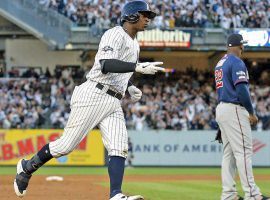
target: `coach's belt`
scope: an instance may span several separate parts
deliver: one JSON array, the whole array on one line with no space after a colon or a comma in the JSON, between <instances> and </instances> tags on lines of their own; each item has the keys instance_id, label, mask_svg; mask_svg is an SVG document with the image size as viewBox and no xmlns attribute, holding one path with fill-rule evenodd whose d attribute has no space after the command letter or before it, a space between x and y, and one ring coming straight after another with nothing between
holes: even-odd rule
<instances>
[{"instance_id":1,"label":"coach's belt","mask_svg":"<svg viewBox=\"0 0 270 200\"><path fill-rule=\"evenodd\" d=\"M121 95L123 94L114 91L110 89L109 89L105 92L108 94L120 100L121 100L123 96ZM104 88L104 85L100 84L101 83L97 83L96 87L101 90Z\"/></svg>"}]
</instances>

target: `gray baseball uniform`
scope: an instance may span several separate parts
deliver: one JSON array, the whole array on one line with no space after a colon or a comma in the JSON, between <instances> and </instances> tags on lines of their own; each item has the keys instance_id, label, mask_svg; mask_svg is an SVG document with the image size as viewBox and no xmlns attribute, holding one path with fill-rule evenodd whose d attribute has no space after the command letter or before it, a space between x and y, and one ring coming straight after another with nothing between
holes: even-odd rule
<instances>
[{"instance_id":1,"label":"gray baseball uniform","mask_svg":"<svg viewBox=\"0 0 270 200\"><path fill-rule=\"evenodd\" d=\"M218 123L221 130L223 143L223 151L224 151L222 163L222 182L223 188L221 200L233 200L237 196L236 185L234 180L237 168L238 170L243 190L245 193L245 200L255 200L255 198L261 195L259 188L256 186L252 170L252 155L253 151L252 146L252 141L251 126L249 120L249 113L240 103L236 90L237 84L247 84L249 79L246 67L243 61L232 54L227 54L220 60L215 69L215 77L219 103L216 109L216 120Z\"/></svg>"}]
</instances>

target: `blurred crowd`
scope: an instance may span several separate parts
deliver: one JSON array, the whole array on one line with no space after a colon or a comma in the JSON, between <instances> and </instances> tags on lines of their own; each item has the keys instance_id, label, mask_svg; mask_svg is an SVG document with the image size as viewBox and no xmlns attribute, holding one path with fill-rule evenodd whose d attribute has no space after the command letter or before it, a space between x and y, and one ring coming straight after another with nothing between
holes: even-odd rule
<instances>
[{"instance_id":1,"label":"blurred crowd","mask_svg":"<svg viewBox=\"0 0 270 200\"><path fill-rule=\"evenodd\" d=\"M20 78L15 77L18 74L14 69L8 73L9 78L0 78L0 127L7 129L12 128L64 128L68 118L70 110L69 105L72 93L74 88L79 82L83 80L84 73L79 70L72 70L68 68L63 69L59 68L56 68L53 77L48 69L44 74L39 74L30 68L30 69L24 72Z\"/></svg>"},{"instance_id":2,"label":"blurred crowd","mask_svg":"<svg viewBox=\"0 0 270 200\"><path fill-rule=\"evenodd\" d=\"M214 81L212 72L207 71L203 72L196 71L196 70L189 69L185 72L170 74L166 76L162 75L150 79L148 78L142 78L134 82L142 89L143 93L142 100L137 103L132 104L128 98L123 100L123 106L127 121L127 128L132 129L140 130L155 129L192 130L205 130L216 129L217 125L215 121L215 108L217 104L216 94L214 86ZM259 118L259 122L256 128L258 130L270 130L270 78L269 80L270 71L266 72L265 71L257 77L261 77L260 80L265 80L268 84L259 83L257 80L251 84L251 92L253 105Z\"/></svg>"},{"instance_id":3,"label":"blurred crowd","mask_svg":"<svg viewBox=\"0 0 270 200\"><path fill-rule=\"evenodd\" d=\"M143 96L141 100L134 104L127 95L122 102L128 129L142 130L155 129L188 130L203 130L216 129L215 114L215 108L217 103L214 85L213 73L208 71L202 72L192 69L188 69L184 72L162 74L152 77L141 75L135 75L133 83L143 91ZM64 69L57 68L53 76L48 70L43 74L30 73L31 69L23 74L25 78L18 78L0 79L0 127L8 129L9 128L64 128L70 112L69 104L74 87L83 81L82 77L84 73L75 73L68 68ZM254 103L253 105L259 118L259 122L256 128L258 130L270 130L270 71L265 71L259 75L256 69L256 74L257 79L251 78L256 81L251 83L251 93ZM264 84L266 80L269 84Z\"/></svg>"},{"instance_id":4,"label":"blurred crowd","mask_svg":"<svg viewBox=\"0 0 270 200\"><path fill-rule=\"evenodd\" d=\"M147 0L152 10L159 14L152 23L153 27L163 28L167 29L177 27L202 27L207 28L220 27L225 29L234 28L269 28L270 10L270 0L204 0ZM104 29L105 30L119 23L122 7L127 0L39 0L39 3L45 6L53 9L64 15L80 26L89 26L100 30Z\"/></svg>"}]
</instances>

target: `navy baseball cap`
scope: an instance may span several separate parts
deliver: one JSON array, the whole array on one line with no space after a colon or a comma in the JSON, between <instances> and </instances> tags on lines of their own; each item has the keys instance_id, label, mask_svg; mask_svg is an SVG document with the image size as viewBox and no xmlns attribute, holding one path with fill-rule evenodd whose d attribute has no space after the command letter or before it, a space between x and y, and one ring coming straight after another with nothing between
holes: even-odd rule
<instances>
[{"instance_id":1,"label":"navy baseball cap","mask_svg":"<svg viewBox=\"0 0 270 200\"><path fill-rule=\"evenodd\" d=\"M241 46L242 44L246 44L247 42L247 41L243 39L242 35L235 33L234 33L230 35L229 36L227 40L227 45L228 47Z\"/></svg>"}]
</instances>

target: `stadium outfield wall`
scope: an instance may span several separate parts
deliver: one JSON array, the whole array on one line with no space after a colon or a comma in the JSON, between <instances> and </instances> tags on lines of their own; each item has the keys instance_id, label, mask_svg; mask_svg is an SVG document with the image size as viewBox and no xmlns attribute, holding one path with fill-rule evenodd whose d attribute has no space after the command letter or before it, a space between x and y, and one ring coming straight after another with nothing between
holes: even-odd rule
<instances>
[{"instance_id":1,"label":"stadium outfield wall","mask_svg":"<svg viewBox=\"0 0 270 200\"><path fill-rule=\"evenodd\" d=\"M220 166L222 158L222 145L217 142L214 142L215 136L215 131L165 131L129 131L129 135L132 143L133 143L133 152L134 156L133 163L134 166ZM270 166L270 131L258 132L253 131L253 153L254 151L253 162L253 166Z\"/></svg>"},{"instance_id":2,"label":"stadium outfield wall","mask_svg":"<svg viewBox=\"0 0 270 200\"><path fill-rule=\"evenodd\" d=\"M166 131L168 130L152 131L148 130L146 131L129 131L129 136L133 146L132 151L133 157L132 162L133 166L220 166L222 157L222 145L213 141L215 137L215 131ZM61 136L62 130L42 130L38 129L32 130L2 130L0 132L0 165L15 165L19 159L32 157L35 152L45 144ZM94 130L83 140L74 152L66 156L51 161L46 165L65 166L105 166L105 150L102 143L101 136L99 131ZM253 163L254 166L270 166L270 131L265 131L259 132L253 131L253 152L254 150Z\"/></svg>"}]
</instances>

